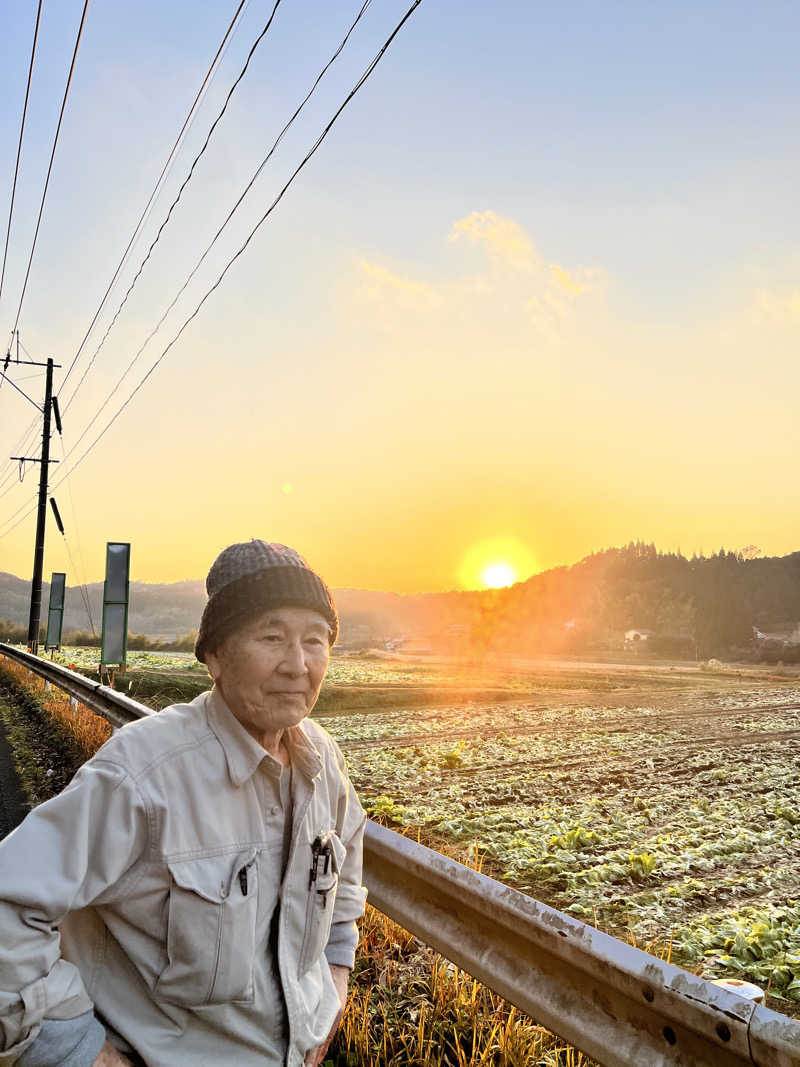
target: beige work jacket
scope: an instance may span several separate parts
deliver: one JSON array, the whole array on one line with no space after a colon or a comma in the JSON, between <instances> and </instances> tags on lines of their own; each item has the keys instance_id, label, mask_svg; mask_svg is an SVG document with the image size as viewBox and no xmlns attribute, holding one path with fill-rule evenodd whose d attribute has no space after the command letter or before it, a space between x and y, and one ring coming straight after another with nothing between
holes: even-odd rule
<instances>
[{"instance_id":1,"label":"beige work jacket","mask_svg":"<svg viewBox=\"0 0 800 1067\"><path fill-rule=\"evenodd\" d=\"M341 752L326 732L309 718L284 734L292 762L293 821L288 860L282 882L283 818L279 809L266 807L263 776L274 762L235 719L216 690L119 730L81 770L63 793L36 808L0 846L0 1064L9 1064L36 1038L42 1019L71 1019L92 1008L136 1049L151 1067L300 1065L305 1052L326 1038L339 1004L324 952L332 924L354 921L364 909L361 867L364 814L347 777ZM314 856L313 842L327 837L330 860Z\"/></svg>"}]
</instances>

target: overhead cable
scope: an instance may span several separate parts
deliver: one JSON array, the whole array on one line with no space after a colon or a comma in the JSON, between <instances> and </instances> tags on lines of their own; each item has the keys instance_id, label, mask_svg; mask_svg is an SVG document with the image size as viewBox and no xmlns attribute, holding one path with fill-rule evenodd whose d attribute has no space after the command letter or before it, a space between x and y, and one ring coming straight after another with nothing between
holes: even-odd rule
<instances>
[{"instance_id":1,"label":"overhead cable","mask_svg":"<svg viewBox=\"0 0 800 1067\"><path fill-rule=\"evenodd\" d=\"M40 420L37 415L32 421L13 447L11 451L17 453L22 453L26 451L35 437L40 425ZM10 465L12 460L6 459L5 463ZM4 477L0 482L0 487L6 480Z\"/></svg>"},{"instance_id":2,"label":"overhead cable","mask_svg":"<svg viewBox=\"0 0 800 1067\"><path fill-rule=\"evenodd\" d=\"M59 391L61 392L75 365L119 275L134 243L141 230L156 196L159 191L191 121L196 114L199 103L213 75L234 28L248 0L240 0L229 25L201 84L153 188L125 249L79 346L64 376Z\"/></svg>"},{"instance_id":3,"label":"overhead cable","mask_svg":"<svg viewBox=\"0 0 800 1067\"><path fill-rule=\"evenodd\" d=\"M81 595L90 624L93 636L96 636L96 632L91 609L89 593L85 579L85 569L73 493L68 474L65 479L70 503L75 533L77 551L81 566L77 567L71 553L70 546L66 536L62 531L64 542L70 561L71 566L78 578ZM59 438L63 460L66 461L66 455L63 434Z\"/></svg>"},{"instance_id":4,"label":"overhead cable","mask_svg":"<svg viewBox=\"0 0 800 1067\"><path fill-rule=\"evenodd\" d=\"M186 187L192 178L197 164L205 152L216 128L226 112L230 100L246 72L256 49L269 30L281 1L275 0L271 13L264 27L252 46L243 67L229 90L223 105L213 122L200 149L193 160L188 173L180 187L165 216L139 267L122 299L81 378L64 407L66 412L89 372L132 292L164 230L168 224L175 208L179 202Z\"/></svg>"},{"instance_id":5,"label":"overhead cable","mask_svg":"<svg viewBox=\"0 0 800 1067\"><path fill-rule=\"evenodd\" d=\"M0 533L0 538L4 537L14 529L38 507L38 492L31 497L6 519L0 525L0 529L10 523L33 501L35 502L18 520L11 525L9 529Z\"/></svg>"},{"instance_id":6,"label":"overhead cable","mask_svg":"<svg viewBox=\"0 0 800 1067\"><path fill-rule=\"evenodd\" d=\"M73 54L63 98L49 163L30 254L28 262L13 330L17 329L29 278L40 227L55 155L64 114L83 32L89 4L89 0L85 0Z\"/></svg>"},{"instance_id":7,"label":"overhead cable","mask_svg":"<svg viewBox=\"0 0 800 1067\"><path fill-rule=\"evenodd\" d=\"M84 607L88 617L93 637L97 638L97 634L92 614L88 587L79 574L79 582L78 586ZM78 573L76 565L71 551L69 541L64 533L63 540L72 570Z\"/></svg>"},{"instance_id":8,"label":"overhead cable","mask_svg":"<svg viewBox=\"0 0 800 1067\"><path fill-rule=\"evenodd\" d=\"M341 53L353 31L373 0L365 0L348 31L330 59L318 75L311 88L282 129L234 205L161 317L137 351L122 374L72 446L70 452L74 450L89 431L118 390L149 343L158 331L194 277L216 242L230 222L264 168L274 153L286 133L299 115L330 67Z\"/></svg>"},{"instance_id":9,"label":"overhead cable","mask_svg":"<svg viewBox=\"0 0 800 1067\"><path fill-rule=\"evenodd\" d=\"M271 204L255 225L242 245L226 264L216 281L207 291L191 314L184 322L176 334L104 428L75 462L58 477L53 488L61 484L87 457L105 435L169 352L212 294L219 286L230 268L247 248L255 234L269 217L286 192L319 148L342 113L370 77L397 35L423 0L415 0L355 84ZM35 504L8 529L0 534L0 539L4 538L36 508ZM17 512L1 525L7 525L10 520L16 517Z\"/></svg>"},{"instance_id":10,"label":"overhead cable","mask_svg":"<svg viewBox=\"0 0 800 1067\"><path fill-rule=\"evenodd\" d=\"M193 311L183 323L175 335L96 438L55 484L57 485L82 462L99 442L160 364L191 322L195 319L206 302L222 282L229 270L244 252L257 232L278 205L289 188L319 148L342 113L371 75L401 29L423 0L414 1L382 47L362 74L316 140L265 212L252 229L244 242L229 260L216 280L203 296Z\"/></svg>"},{"instance_id":11,"label":"overhead cable","mask_svg":"<svg viewBox=\"0 0 800 1067\"><path fill-rule=\"evenodd\" d=\"M2 267L0 274L0 298L2 293L8 250L17 183L29 97L38 37L43 0L39 0L37 10L33 41L29 66L24 104L23 108L13 181Z\"/></svg>"}]
</instances>

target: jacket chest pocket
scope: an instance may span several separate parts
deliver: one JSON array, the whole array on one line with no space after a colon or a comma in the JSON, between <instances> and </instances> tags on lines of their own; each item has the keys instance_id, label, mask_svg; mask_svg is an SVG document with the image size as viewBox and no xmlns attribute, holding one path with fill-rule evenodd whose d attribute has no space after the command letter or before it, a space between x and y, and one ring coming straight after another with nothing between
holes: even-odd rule
<instances>
[{"instance_id":1,"label":"jacket chest pocket","mask_svg":"<svg viewBox=\"0 0 800 1067\"><path fill-rule=\"evenodd\" d=\"M302 976L321 957L329 937L339 876L346 854L346 849L338 836L332 831L322 837L318 837L309 846L310 862L304 931L299 958L298 975Z\"/></svg>"},{"instance_id":2,"label":"jacket chest pocket","mask_svg":"<svg viewBox=\"0 0 800 1067\"><path fill-rule=\"evenodd\" d=\"M213 1005L234 1001L253 1002L253 971L258 903L258 866L256 849L239 854L167 861L171 881L168 906L167 945L168 963L159 978L154 991L155 997L185 1006Z\"/></svg>"}]
</instances>

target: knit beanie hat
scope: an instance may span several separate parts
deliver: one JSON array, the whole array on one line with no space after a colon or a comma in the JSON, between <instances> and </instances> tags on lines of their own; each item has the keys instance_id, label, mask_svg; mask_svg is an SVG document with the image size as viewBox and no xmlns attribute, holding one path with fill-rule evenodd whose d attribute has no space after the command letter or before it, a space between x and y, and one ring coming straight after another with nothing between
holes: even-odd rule
<instances>
[{"instance_id":1,"label":"knit beanie hat","mask_svg":"<svg viewBox=\"0 0 800 1067\"><path fill-rule=\"evenodd\" d=\"M284 545L254 539L248 542L233 544L222 551L212 565L206 580L206 587L209 598L204 610L195 647L196 658L204 663L206 650L213 651L228 636L247 622L270 609L284 606L307 607L320 613L330 625L329 643L333 645L338 634L338 617L330 590L299 553Z\"/></svg>"}]
</instances>

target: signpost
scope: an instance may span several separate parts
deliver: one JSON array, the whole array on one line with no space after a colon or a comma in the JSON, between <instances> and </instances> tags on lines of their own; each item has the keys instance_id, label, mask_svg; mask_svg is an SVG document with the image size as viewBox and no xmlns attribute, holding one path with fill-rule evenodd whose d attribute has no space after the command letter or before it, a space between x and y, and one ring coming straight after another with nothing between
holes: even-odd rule
<instances>
[{"instance_id":1,"label":"signpost","mask_svg":"<svg viewBox=\"0 0 800 1067\"><path fill-rule=\"evenodd\" d=\"M61 645L65 596L66 578L65 572L52 572L45 647L46 651L59 649Z\"/></svg>"},{"instance_id":2,"label":"signpost","mask_svg":"<svg viewBox=\"0 0 800 1067\"><path fill-rule=\"evenodd\" d=\"M125 670L127 645L130 554L130 543L108 542L107 547L102 626L101 668L112 666Z\"/></svg>"}]
</instances>

